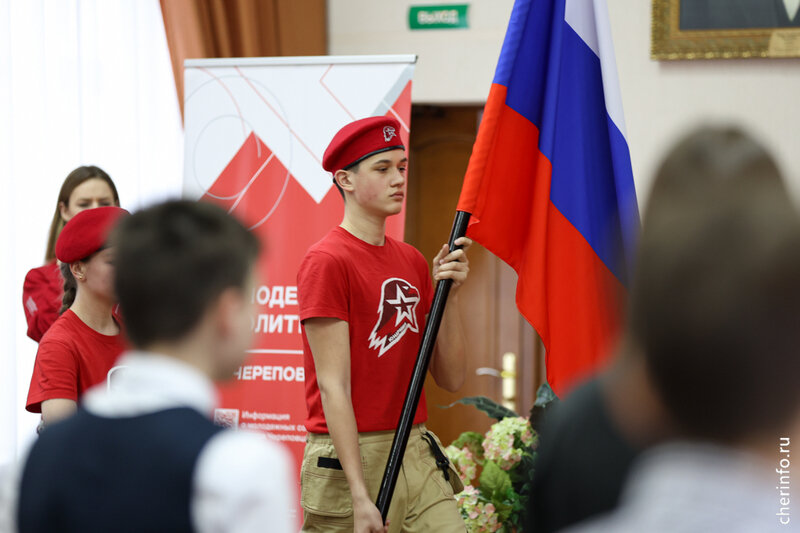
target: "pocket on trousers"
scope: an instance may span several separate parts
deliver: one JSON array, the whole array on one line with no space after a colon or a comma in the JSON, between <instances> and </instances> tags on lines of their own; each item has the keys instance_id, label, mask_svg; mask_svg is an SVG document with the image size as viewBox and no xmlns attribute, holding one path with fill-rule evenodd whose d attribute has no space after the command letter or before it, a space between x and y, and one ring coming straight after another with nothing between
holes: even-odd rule
<instances>
[{"instance_id":1,"label":"pocket on trousers","mask_svg":"<svg viewBox=\"0 0 800 533\"><path fill-rule=\"evenodd\" d=\"M449 465L450 473L450 485L456 495L465 489L459 473L451 461Z\"/></svg>"},{"instance_id":2,"label":"pocket on trousers","mask_svg":"<svg viewBox=\"0 0 800 533\"><path fill-rule=\"evenodd\" d=\"M353 514L352 501L348 483L344 472L338 464L338 459L331 445L308 450L304 457L301 472L301 505L305 511L317 515L331 517L348 517Z\"/></svg>"}]
</instances>

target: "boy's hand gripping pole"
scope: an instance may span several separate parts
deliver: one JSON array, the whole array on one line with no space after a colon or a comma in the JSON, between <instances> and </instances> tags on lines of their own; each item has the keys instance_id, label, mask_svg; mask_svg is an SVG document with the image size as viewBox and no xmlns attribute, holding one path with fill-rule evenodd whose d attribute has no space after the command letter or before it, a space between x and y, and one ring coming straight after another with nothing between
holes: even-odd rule
<instances>
[{"instance_id":1,"label":"boy's hand gripping pole","mask_svg":"<svg viewBox=\"0 0 800 533\"><path fill-rule=\"evenodd\" d=\"M415 365L406 395L376 502L377 506L385 523L412 426L413 419L418 405L449 292L453 281L446 279L437 282L435 294L425 327ZM471 213L457 211L449 239L449 248L451 252L461 247L453 245L455 240L465 235Z\"/></svg>"}]
</instances>

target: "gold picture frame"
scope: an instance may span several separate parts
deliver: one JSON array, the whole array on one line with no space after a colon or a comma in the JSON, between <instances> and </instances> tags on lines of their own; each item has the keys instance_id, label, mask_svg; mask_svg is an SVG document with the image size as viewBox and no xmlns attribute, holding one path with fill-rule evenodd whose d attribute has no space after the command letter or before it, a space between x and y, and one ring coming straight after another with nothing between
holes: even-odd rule
<instances>
[{"instance_id":1,"label":"gold picture frame","mask_svg":"<svg viewBox=\"0 0 800 533\"><path fill-rule=\"evenodd\" d=\"M740 58L775 58L800 57L800 28L766 28L691 30L680 30L680 0L652 0L651 58L658 60Z\"/></svg>"}]
</instances>

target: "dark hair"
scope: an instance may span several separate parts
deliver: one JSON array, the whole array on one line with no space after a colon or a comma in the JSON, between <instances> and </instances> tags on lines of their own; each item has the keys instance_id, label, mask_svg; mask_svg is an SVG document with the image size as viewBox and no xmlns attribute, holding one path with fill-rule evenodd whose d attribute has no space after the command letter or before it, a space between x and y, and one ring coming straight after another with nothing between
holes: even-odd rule
<instances>
[{"instance_id":1,"label":"dark hair","mask_svg":"<svg viewBox=\"0 0 800 533\"><path fill-rule=\"evenodd\" d=\"M63 281L63 287L62 304L58 314L63 314L74 302L77 291L77 283L71 272L70 264L64 263L60 263L60 270Z\"/></svg>"},{"instance_id":2,"label":"dark hair","mask_svg":"<svg viewBox=\"0 0 800 533\"><path fill-rule=\"evenodd\" d=\"M665 405L687 436L734 443L750 435L764 435L785 429L800 410L800 388L796 384L800 369L800 357L796 357L800 339L800 219L788 195L775 162L764 148L739 130L727 128L703 128L687 136L669 153L658 171L644 219L631 298L629 323L632 337L642 348L653 383Z\"/></svg>"},{"instance_id":3,"label":"dark hair","mask_svg":"<svg viewBox=\"0 0 800 533\"><path fill-rule=\"evenodd\" d=\"M219 207L205 202L170 201L138 212L124 219L112 234L111 240L115 248L115 288L128 335L135 347L144 348L156 341L179 341L195 327L207 309L222 292L231 287L244 288L259 250L258 240L234 218Z\"/></svg>"},{"instance_id":4,"label":"dark hair","mask_svg":"<svg viewBox=\"0 0 800 533\"><path fill-rule=\"evenodd\" d=\"M63 282L62 304L58 314L63 314L74 302L77 292L77 283L71 271L71 263L60 263L60 271ZM107 248L105 245L88 256L74 262L89 262L94 256Z\"/></svg>"},{"instance_id":5,"label":"dark hair","mask_svg":"<svg viewBox=\"0 0 800 533\"><path fill-rule=\"evenodd\" d=\"M106 182L109 186L113 194L115 205L119 206L119 197L115 185L109 175L103 170L96 166L82 166L75 169L67 176L62 185L59 193L52 221L50 226L46 250L45 261L49 262L55 259L55 245L58 237L65 224L60 211L60 204L68 206L70 197L74 189L86 181L93 179L100 179Z\"/></svg>"}]
</instances>

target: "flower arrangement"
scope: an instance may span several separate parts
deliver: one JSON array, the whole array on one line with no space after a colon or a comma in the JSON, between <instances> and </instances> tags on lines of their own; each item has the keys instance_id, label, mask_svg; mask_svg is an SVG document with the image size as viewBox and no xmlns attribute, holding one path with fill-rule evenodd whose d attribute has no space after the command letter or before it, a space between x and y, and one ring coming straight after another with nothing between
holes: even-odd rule
<instances>
[{"instance_id":1,"label":"flower arrangement","mask_svg":"<svg viewBox=\"0 0 800 533\"><path fill-rule=\"evenodd\" d=\"M458 403L471 404L498 420L485 435L470 431L465 432L444 450L458 471L465 486L464 490L456 495L458 506L469 533L496 532L506 533L523 531L523 513L527 506L530 493L534 459L539 439L529 420L485 397L462 398ZM537 394L537 401L532 411L532 418L556 397L545 383Z\"/></svg>"}]
</instances>

